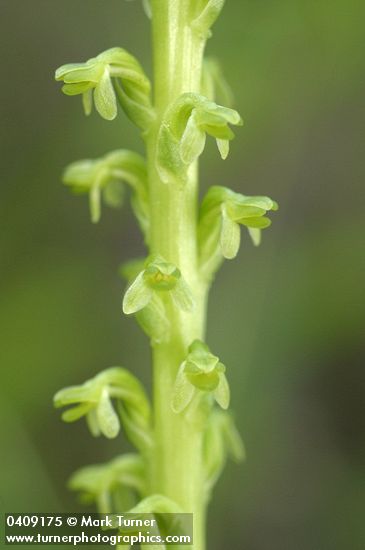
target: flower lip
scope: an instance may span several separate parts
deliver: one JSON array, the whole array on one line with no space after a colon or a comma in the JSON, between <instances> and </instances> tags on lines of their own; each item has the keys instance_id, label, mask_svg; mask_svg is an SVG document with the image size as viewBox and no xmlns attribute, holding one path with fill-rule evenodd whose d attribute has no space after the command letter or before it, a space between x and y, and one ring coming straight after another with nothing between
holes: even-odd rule
<instances>
[{"instance_id":1,"label":"flower lip","mask_svg":"<svg viewBox=\"0 0 365 550\"><path fill-rule=\"evenodd\" d=\"M219 375L214 369L213 371L196 374L192 374L185 371L187 377L190 383L194 385L197 388L203 391L214 391L218 386L220 380Z\"/></svg>"},{"instance_id":2,"label":"flower lip","mask_svg":"<svg viewBox=\"0 0 365 550\"><path fill-rule=\"evenodd\" d=\"M152 288L159 290L172 290L176 285L178 281L181 277L181 273L179 269L175 266L167 262L155 262L147 266L144 272L144 279L147 284Z\"/></svg>"}]
</instances>

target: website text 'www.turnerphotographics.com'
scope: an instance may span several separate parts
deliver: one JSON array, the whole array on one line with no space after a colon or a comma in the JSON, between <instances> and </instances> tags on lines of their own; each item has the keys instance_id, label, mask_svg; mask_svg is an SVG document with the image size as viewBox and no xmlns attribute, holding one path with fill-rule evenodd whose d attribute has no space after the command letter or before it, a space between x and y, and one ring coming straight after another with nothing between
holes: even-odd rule
<instances>
[{"instance_id":1,"label":"website text 'www.turnerphotographics.com'","mask_svg":"<svg viewBox=\"0 0 365 550\"><path fill-rule=\"evenodd\" d=\"M141 544L146 545L193 545L193 514L156 513L152 514L68 514L44 514L6 513L5 518L5 545L71 545L76 547L83 545L137 546Z\"/></svg>"}]
</instances>

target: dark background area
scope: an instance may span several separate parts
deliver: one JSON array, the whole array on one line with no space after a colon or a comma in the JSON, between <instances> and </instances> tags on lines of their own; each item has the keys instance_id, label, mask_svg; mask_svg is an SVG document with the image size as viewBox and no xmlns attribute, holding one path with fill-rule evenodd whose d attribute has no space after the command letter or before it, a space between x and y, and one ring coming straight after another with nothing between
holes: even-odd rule
<instances>
[{"instance_id":1,"label":"dark background area","mask_svg":"<svg viewBox=\"0 0 365 550\"><path fill-rule=\"evenodd\" d=\"M216 489L209 517L209 549L236 548L255 550L362 550L365 546L365 507L364 324L365 319L364 264L364 147L365 5L362 1L318 0L228 0L207 50L220 59L245 122L232 145L230 158L222 163L211 143L201 164L203 189L212 184L226 185L246 194L265 194L277 199L281 207L258 249L253 248L245 234L238 260L226 263L217 278L210 300L208 340L227 366L233 395L232 405L247 448L247 461L242 467L229 464ZM75 159L99 156L115 148L128 147L143 152L139 134L123 115L111 124L94 114L86 120L79 99L64 97L53 79L53 70L63 63L83 61L114 45L125 47L139 58L151 76L149 23L138 1L102 0L0 0L1 122L0 284L1 444L0 508L4 511L75 511L82 508L64 486L71 472L83 465L107 460L127 447L123 439L111 442L90 437L83 422L66 426L52 407L52 396L60 387L80 383L109 365L122 364L150 384L149 347L133 320L120 315L124 284L117 275L119 262L143 253L143 245L128 206L121 211L104 210L100 224L92 227L85 198L73 198L59 182L63 167Z\"/></svg>"}]
</instances>

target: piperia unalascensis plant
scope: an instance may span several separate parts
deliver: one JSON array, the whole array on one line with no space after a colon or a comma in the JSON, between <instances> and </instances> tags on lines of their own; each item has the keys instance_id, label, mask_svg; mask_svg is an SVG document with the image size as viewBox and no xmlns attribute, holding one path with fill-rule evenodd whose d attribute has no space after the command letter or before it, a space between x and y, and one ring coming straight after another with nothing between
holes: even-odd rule
<instances>
[{"instance_id":1,"label":"piperia unalascensis plant","mask_svg":"<svg viewBox=\"0 0 365 550\"><path fill-rule=\"evenodd\" d=\"M153 0L142 2L152 24L154 68L153 86L136 58L121 47L111 48L82 63L64 65L56 71L56 80L62 81L65 95L81 95L85 113L89 116L93 106L104 120L113 121L121 109L141 131L146 156L120 148L99 158L73 162L64 171L63 182L75 193L88 195L92 222L99 222L102 202L111 207L122 207L128 186L133 211L141 229L147 249L146 259L131 260L120 269L128 284L121 304L124 314L134 317L151 341L154 395L151 404L143 388L133 374L121 367L109 368L83 384L63 389L55 395L55 407L70 407L61 416L67 423L85 417L92 435L115 439L121 428L138 452L118 457L106 464L84 467L72 477L69 486L97 505L100 512L190 512L194 514L194 550L204 550L206 508L227 456L242 461L244 448L230 412L229 370L210 350L205 341L207 295L215 273L225 259L235 259L240 247L242 225L255 246L260 244L262 230L271 225L267 213L277 210L277 203L266 196L247 196L220 185L212 185L198 205L198 161L205 148L207 137L215 139L222 160L226 159L237 127L242 125L241 115L232 108L232 94L217 61L204 56L206 41L212 35L211 28L222 10L224 0Z\"/></svg>"}]
</instances>

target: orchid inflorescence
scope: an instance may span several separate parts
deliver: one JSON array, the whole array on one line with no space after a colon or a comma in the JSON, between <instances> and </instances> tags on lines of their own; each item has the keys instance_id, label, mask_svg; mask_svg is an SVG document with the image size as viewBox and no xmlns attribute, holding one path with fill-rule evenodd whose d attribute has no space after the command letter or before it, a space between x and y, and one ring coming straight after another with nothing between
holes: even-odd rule
<instances>
[{"instance_id":1,"label":"orchid inflorescence","mask_svg":"<svg viewBox=\"0 0 365 550\"><path fill-rule=\"evenodd\" d=\"M245 451L229 411L230 395L225 366L204 341L205 299L213 277L223 260L236 258L241 244L241 226L245 226L254 245L260 245L262 230L270 225L269 212L277 210L278 204L266 196L247 196L216 184L209 188L199 207L184 211L185 196L198 196L190 191L196 184L196 163L205 148L207 136L214 137L222 160L227 158L234 127L243 125L241 117L231 106L232 95L216 60L205 59L200 65L200 84L190 91L183 89L159 110L151 96L151 84L139 62L123 48L111 48L83 63L63 65L56 72L56 80L64 82L62 90L66 95L81 95L85 113L90 115L93 105L103 119L110 121L116 118L119 107L141 131L147 147L147 158L125 149L118 149L99 158L74 162L65 169L63 181L75 194L88 194L92 223L100 220L102 202L117 209L125 203L125 187L129 186L132 207L149 251L146 258L129 262L120 269L128 284L122 303L123 312L135 318L149 338L153 349L161 350L169 393L161 398L167 403L160 421L175 423L176 429L189 430L200 438L197 462L201 479L201 491L206 502L229 454L236 460L242 459ZM162 431L154 411L159 403L151 404L142 386L134 376L122 367L111 367L81 385L67 388L57 393L54 399L56 407L72 406L61 415L67 423L85 417L92 435L113 438L118 435L121 427L138 452L120 457L106 464L83 468L72 477L70 486L95 503L102 513L117 511L122 505L137 511L176 511L181 509L178 494L175 499L162 488L158 494L150 477L169 436ZM197 67L211 28L223 6L225 0L184 0L184 30L176 30L196 49ZM159 24L158 14L167 8L152 0L143 3L154 25L166 24L167 16ZM173 433L178 447L180 433ZM183 242L191 243L185 251ZM168 209L174 203L175 212ZM222 100L227 107L215 102Z\"/></svg>"}]
</instances>

